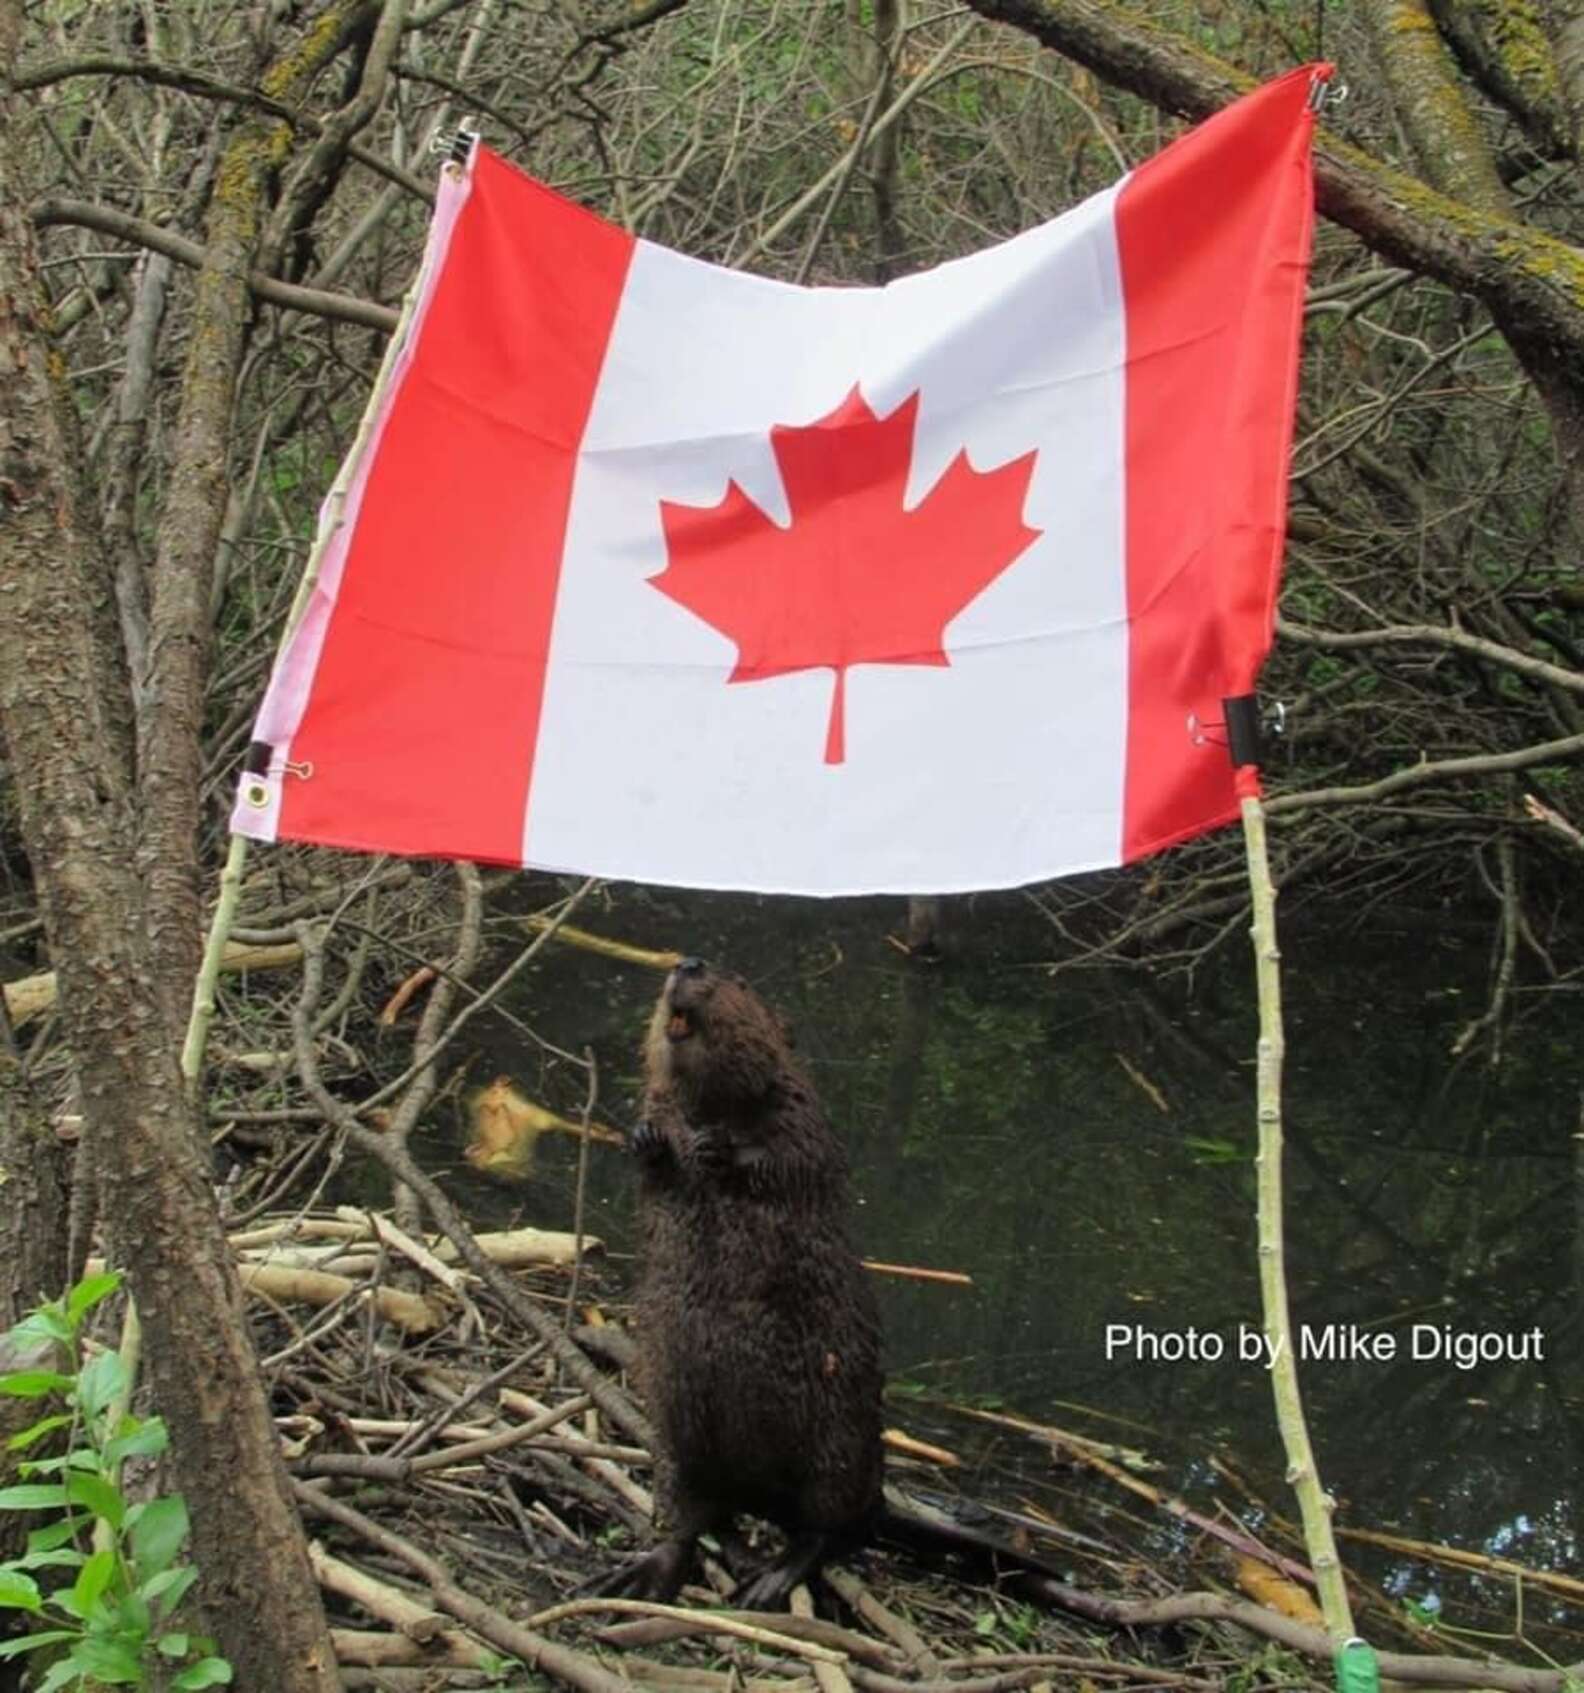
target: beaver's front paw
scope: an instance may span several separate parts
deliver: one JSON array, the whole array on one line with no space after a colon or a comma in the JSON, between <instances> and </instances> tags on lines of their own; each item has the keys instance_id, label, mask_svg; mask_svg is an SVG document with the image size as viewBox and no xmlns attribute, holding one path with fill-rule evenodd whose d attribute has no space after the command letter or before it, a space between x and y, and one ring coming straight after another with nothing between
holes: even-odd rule
<instances>
[{"instance_id":1,"label":"beaver's front paw","mask_svg":"<svg viewBox=\"0 0 1584 1693\"><path fill-rule=\"evenodd\" d=\"M627 1147L631 1154L642 1163L649 1164L657 1163L669 1156L671 1151L670 1143L664 1131L648 1117L640 1120L627 1136Z\"/></svg>"}]
</instances>

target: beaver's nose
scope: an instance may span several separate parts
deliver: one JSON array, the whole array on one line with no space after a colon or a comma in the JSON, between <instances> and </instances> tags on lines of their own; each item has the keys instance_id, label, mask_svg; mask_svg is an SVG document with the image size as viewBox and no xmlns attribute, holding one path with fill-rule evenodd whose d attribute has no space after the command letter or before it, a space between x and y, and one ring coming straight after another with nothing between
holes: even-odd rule
<instances>
[{"instance_id":1,"label":"beaver's nose","mask_svg":"<svg viewBox=\"0 0 1584 1693\"><path fill-rule=\"evenodd\" d=\"M706 961L699 956L689 956L681 959L676 966L676 972L680 975L693 975L703 972L707 967Z\"/></svg>"}]
</instances>

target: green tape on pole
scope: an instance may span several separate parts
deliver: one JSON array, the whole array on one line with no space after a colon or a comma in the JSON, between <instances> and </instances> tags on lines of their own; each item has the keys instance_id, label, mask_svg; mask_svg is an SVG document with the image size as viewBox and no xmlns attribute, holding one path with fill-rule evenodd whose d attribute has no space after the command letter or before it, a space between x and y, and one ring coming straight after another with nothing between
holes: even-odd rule
<instances>
[{"instance_id":1,"label":"green tape on pole","mask_svg":"<svg viewBox=\"0 0 1584 1693\"><path fill-rule=\"evenodd\" d=\"M1373 1649L1362 1639L1356 1637L1344 1643L1337 1651L1335 1657L1335 1674L1337 1693L1379 1693L1380 1683L1378 1663Z\"/></svg>"}]
</instances>

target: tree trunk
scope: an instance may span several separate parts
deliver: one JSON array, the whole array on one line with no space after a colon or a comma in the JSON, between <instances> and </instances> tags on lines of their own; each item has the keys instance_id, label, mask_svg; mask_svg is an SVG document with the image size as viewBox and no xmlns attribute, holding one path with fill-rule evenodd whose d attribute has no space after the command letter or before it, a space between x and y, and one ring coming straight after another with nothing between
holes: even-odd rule
<instances>
[{"instance_id":1,"label":"tree trunk","mask_svg":"<svg viewBox=\"0 0 1584 1693\"><path fill-rule=\"evenodd\" d=\"M228 450L237 380L253 318L248 279L265 220L267 184L289 146L290 128L279 120L249 116L224 148L206 221L203 264L196 287L172 469L161 512L153 571L145 709L139 722L140 870L161 920L150 928L157 982L175 1036L185 1024L201 952L202 910L198 851L203 755L200 733L209 671L212 581L228 492ZM376 0L334 0L265 72L260 83L273 99L294 101L377 10ZM401 0L387 0L387 9L400 19Z\"/></svg>"},{"instance_id":2,"label":"tree trunk","mask_svg":"<svg viewBox=\"0 0 1584 1693\"><path fill-rule=\"evenodd\" d=\"M118 626L113 583L85 499L72 410L50 342L31 224L20 204L9 159L0 148L0 607L0 722L17 792L23 838L44 909L67 1038L77 1061L86 1139L103 1187L112 1256L125 1268L142 1316L153 1393L172 1433L172 1468L193 1516L193 1548L212 1629L235 1668L237 1686L281 1693L327 1693L340 1682L244 1321L241 1296L200 1151L199 1125L182 1083L163 996L155 990L152 937L174 918L136 875L132 760L106 698L106 648ZM17 0L0 0L0 70L9 75L21 29Z\"/></svg>"},{"instance_id":3,"label":"tree trunk","mask_svg":"<svg viewBox=\"0 0 1584 1693\"><path fill-rule=\"evenodd\" d=\"M67 1161L65 1151L35 1096L19 1059L10 1047L0 1008L0 1335L37 1304L58 1294L65 1282L68 1215ZM14 1483L17 1455L5 1448L10 1437L35 1422L40 1412L35 1401L0 1397L0 1488ZM17 1513L0 1513L0 1562L17 1556L23 1549L30 1522ZM52 1361L14 1356L0 1339L0 1371L51 1365Z\"/></svg>"}]
</instances>

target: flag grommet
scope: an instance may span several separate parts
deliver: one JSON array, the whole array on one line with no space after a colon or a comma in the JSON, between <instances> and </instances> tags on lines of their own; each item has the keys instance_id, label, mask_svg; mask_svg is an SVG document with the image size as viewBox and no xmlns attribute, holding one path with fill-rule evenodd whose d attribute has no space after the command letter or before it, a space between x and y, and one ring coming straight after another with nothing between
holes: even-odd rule
<instances>
[{"instance_id":1,"label":"flag grommet","mask_svg":"<svg viewBox=\"0 0 1584 1693\"><path fill-rule=\"evenodd\" d=\"M270 789L268 783L256 777L250 777L243 784L240 796L243 804L256 809L264 809L270 802Z\"/></svg>"},{"instance_id":2,"label":"flag grommet","mask_svg":"<svg viewBox=\"0 0 1584 1693\"><path fill-rule=\"evenodd\" d=\"M1187 714L1185 725L1188 738L1192 745L1199 747L1208 745L1227 746L1224 734L1226 725L1223 720L1203 720L1194 711Z\"/></svg>"}]
</instances>

